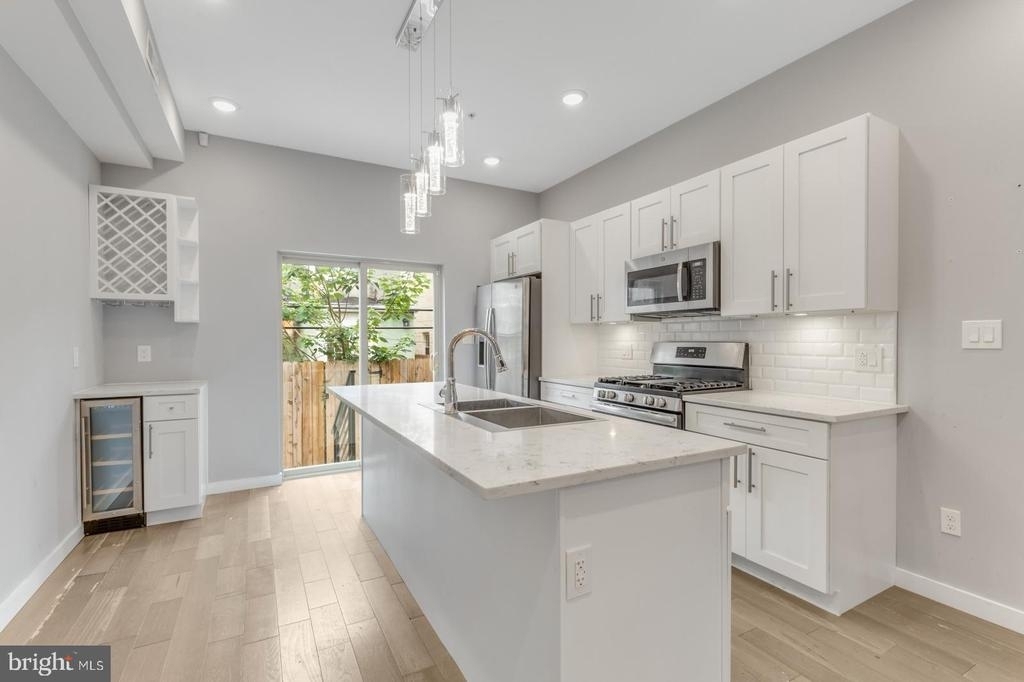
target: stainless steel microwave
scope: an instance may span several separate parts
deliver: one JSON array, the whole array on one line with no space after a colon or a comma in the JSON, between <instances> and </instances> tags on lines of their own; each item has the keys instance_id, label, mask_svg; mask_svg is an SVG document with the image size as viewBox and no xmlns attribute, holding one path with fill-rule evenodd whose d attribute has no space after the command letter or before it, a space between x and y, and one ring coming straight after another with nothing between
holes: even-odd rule
<instances>
[{"instance_id":1,"label":"stainless steel microwave","mask_svg":"<svg viewBox=\"0 0 1024 682\"><path fill-rule=\"evenodd\" d=\"M720 242L710 242L705 244L665 252L626 262L626 311L632 316L640 318L659 318L692 315L706 315L718 312L720 305L719 288Z\"/></svg>"}]
</instances>

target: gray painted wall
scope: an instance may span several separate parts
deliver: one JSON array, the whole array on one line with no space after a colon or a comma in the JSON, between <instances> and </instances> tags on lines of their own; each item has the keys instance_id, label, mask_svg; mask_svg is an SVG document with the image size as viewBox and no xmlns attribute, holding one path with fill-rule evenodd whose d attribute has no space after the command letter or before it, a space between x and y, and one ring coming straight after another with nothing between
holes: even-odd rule
<instances>
[{"instance_id":1,"label":"gray painted wall","mask_svg":"<svg viewBox=\"0 0 1024 682\"><path fill-rule=\"evenodd\" d=\"M1020 379L1024 376L1024 355L1017 343L1024 331L1020 297L1024 287L1024 189L1024 52L1021 48L1024 6L1019 0L918 0L542 193L541 215L573 220L868 111L892 121L902 129L899 357L899 398L913 409L900 423L898 563L903 568L1024 609L1024 506L1019 503L1024 472ZM1005 349L998 352L960 350L960 320L1003 318ZM939 534L939 505L963 510L963 538Z\"/></svg>"},{"instance_id":2,"label":"gray painted wall","mask_svg":"<svg viewBox=\"0 0 1024 682\"><path fill-rule=\"evenodd\" d=\"M448 181L448 194L434 202L434 212L417 237L398 234L400 170L213 136L208 148L197 147L194 134L188 134L187 161L183 164L160 162L153 171L104 164L104 184L196 196L200 207L201 324L174 324L171 310L155 308L104 309L104 353L106 382L198 378L210 381L210 481L221 481L271 475L280 471L279 406L280 282L277 260L279 251L296 251L435 263L445 267L447 329L472 326L475 285L489 280L488 243L492 237L537 219L538 195L472 183ZM153 361L147 364L136 363L136 345L152 345ZM459 354L463 377L470 376L471 350L464 348Z\"/></svg>"},{"instance_id":3,"label":"gray painted wall","mask_svg":"<svg viewBox=\"0 0 1024 682\"><path fill-rule=\"evenodd\" d=\"M0 335L0 458L4 464L0 482L0 547L4 547L0 568L0 603L79 525L77 469L73 436L75 428L72 393L101 380L101 312L87 296L88 184L99 180L100 164L15 63L0 48L0 231L4 244L0 286L8 302ZM80 346L80 369L72 368L72 346Z\"/></svg>"}]
</instances>

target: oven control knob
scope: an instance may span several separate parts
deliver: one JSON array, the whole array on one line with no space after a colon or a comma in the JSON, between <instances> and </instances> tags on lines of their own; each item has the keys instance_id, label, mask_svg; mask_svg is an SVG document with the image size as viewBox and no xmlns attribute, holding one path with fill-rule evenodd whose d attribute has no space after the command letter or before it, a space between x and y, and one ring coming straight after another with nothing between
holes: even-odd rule
<instances>
[{"instance_id":1,"label":"oven control knob","mask_svg":"<svg viewBox=\"0 0 1024 682\"><path fill-rule=\"evenodd\" d=\"M615 391L608 391L605 396L609 399L614 399L618 396L617 395Z\"/></svg>"},{"instance_id":2,"label":"oven control knob","mask_svg":"<svg viewBox=\"0 0 1024 682\"><path fill-rule=\"evenodd\" d=\"M635 398L636 397L632 394L628 394L628 393L623 396L623 400L630 403L634 402Z\"/></svg>"},{"instance_id":3,"label":"oven control knob","mask_svg":"<svg viewBox=\"0 0 1024 682\"><path fill-rule=\"evenodd\" d=\"M597 397L600 398L605 398L607 394L605 390L598 390L597 393Z\"/></svg>"},{"instance_id":4,"label":"oven control knob","mask_svg":"<svg viewBox=\"0 0 1024 682\"><path fill-rule=\"evenodd\" d=\"M654 397L649 396L647 397L646 397L644 401L645 405L649 406L653 406L655 404L655 400Z\"/></svg>"},{"instance_id":5,"label":"oven control knob","mask_svg":"<svg viewBox=\"0 0 1024 682\"><path fill-rule=\"evenodd\" d=\"M664 398L658 398L657 401L657 406L663 408L667 406L667 400Z\"/></svg>"}]
</instances>

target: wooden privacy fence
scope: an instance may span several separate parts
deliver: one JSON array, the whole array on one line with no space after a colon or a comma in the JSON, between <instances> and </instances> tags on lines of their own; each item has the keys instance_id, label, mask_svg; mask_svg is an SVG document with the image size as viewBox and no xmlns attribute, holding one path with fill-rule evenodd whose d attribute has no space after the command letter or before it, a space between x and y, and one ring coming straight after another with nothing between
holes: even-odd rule
<instances>
[{"instance_id":1,"label":"wooden privacy fence","mask_svg":"<svg viewBox=\"0 0 1024 682\"><path fill-rule=\"evenodd\" d=\"M344 414L339 422L340 432L336 440L334 430L337 413L343 406L338 398L327 392L326 386L355 383L358 372L357 362L283 362L283 409L282 413L283 453L283 468L290 468L359 459L358 446L357 420L349 419ZM371 364L370 380L372 384L423 382L433 381L432 363L430 357L419 357L412 359L395 360L379 365Z\"/></svg>"}]
</instances>

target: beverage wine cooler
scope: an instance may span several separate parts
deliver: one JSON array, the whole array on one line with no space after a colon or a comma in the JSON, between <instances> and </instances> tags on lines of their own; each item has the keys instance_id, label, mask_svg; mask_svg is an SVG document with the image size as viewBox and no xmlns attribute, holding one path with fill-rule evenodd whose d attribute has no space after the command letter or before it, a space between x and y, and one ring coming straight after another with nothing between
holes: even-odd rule
<instances>
[{"instance_id":1,"label":"beverage wine cooler","mask_svg":"<svg viewBox=\"0 0 1024 682\"><path fill-rule=\"evenodd\" d=\"M81 477L83 516L86 534L144 526L142 487L141 401L138 397L105 400L80 400Z\"/></svg>"}]
</instances>

